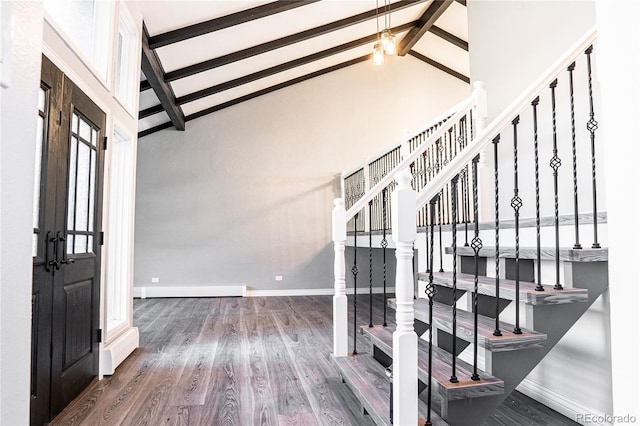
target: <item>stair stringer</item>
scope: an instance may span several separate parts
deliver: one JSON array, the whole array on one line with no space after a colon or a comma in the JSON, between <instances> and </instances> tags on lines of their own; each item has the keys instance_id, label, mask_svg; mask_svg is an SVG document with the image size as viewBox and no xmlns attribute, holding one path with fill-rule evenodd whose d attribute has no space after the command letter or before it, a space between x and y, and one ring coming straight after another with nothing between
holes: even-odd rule
<instances>
[{"instance_id":1,"label":"stair stringer","mask_svg":"<svg viewBox=\"0 0 640 426\"><path fill-rule=\"evenodd\" d=\"M575 303L555 305L526 305L526 328L547 334L547 340L544 347L502 352L493 352L479 348L484 353L485 361L484 371L504 381L505 394L473 399L441 402L441 416L452 426L481 425L554 347L595 301L608 287L608 262L593 262L587 263L565 262L566 286L588 289L588 301L584 303Z\"/></svg>"}]
</instances>

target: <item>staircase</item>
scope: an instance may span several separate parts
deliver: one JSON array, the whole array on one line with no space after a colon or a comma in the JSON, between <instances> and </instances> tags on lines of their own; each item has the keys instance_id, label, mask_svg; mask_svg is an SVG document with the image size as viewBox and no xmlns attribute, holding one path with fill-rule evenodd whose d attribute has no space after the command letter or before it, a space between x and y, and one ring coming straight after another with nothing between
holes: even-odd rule
<instances>
[{"instance_id":1,"label":"staircase","mask_svg":"<svg viewBox=\"0 0 640 426\"><path fill-rule=\"evenodd\" d=\"M360 169L344 175L344 198L336 200L333 213L335 254L334 339L333 361L341 376L376 424L481 425L550 351L607 288L608 250L599 246L596 183L595 129L591 73L591 54L596 32L590 32L487 127L485 96L481 85L476 85L472 96L413 136L405 146L396 147ZM394 244L396 251L395 298L387 298L386 262L383 267L384 298L395 313L395 325L353 324L354 351L348 353L347 286L345 251L348 228L353 236L353 264L350 277L355 291L353 310L357 310L358 283L358 246L363 234L369 238L369 295L373 288L372 242L374 233L383 251ZM591 225L579 214L578 199L585 199L577 181L576 124L573 74L579 61L584 62L588 78L589 115L585 121L591 138L592 204ZM533 129L525 142L535 146L535 190L523 191L522 158L518 159L518 144L524 141L521 128ZM567 73L570 98L563 105L570 106L571 134L563 135L557 126L556 93L560 73ZM573 186L563 191L559 144L572 148L573 177ZM561 238L559 201L574 208L568 224L575 230L575 240L567 244L567 231ZM552 168L553 192L540 191L541 173L539 153L545 151L544 166ZM578 236L593 224L593 248L582 248ZM368 352L358 353L355 349L355 333L362 333L369 340ZM535 219L521 221L520 210L524 204L535 205ZM553 216L541 218L541 206L553 196ZM548 109L552 126L543 131L538 112ZM487 178L489 144L493 144L493 183ZM494 205L492 222L481 216L480 206ZM414 249L421 253L424 272L415 273ZM498 151L501 140L514 148L506 155ZM509 184L500 186L499 176L508 170ZM550 96L550 106L541 106L541 98ZM391 244L386 239L389 229L394 239ZM465 243L458 242L458 234L464 234ZM504 227L507 216L515 218Z\"/></svg>"}]
</instances>

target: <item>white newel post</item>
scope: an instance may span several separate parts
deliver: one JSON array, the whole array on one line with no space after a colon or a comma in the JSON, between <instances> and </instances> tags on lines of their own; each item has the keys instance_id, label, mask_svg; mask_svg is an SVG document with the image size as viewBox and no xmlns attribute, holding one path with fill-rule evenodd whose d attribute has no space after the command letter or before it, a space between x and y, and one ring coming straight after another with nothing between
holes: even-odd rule
<instances>
[{"instance_id":1,"label":"white newel post","mask_svg":"<svg viewBox=\"0 0 640 426\"><path fill-rule=\"evenodd\" d=\"M397 260L395 289L397 305L396 312L396 329L393 335L393 424L402 426L417 425L418 419L418 361L417 352L418 344L417 335L414 330L414 308L413 243L416 238L416 194L411 187L411 173L406 169L395 176L398 186L392 195L392 236L396 246L396 256Z\"/></svg>"},{"instance_id":2,"label":"white newel post","mask_svg":"<svg viewBox=\"0 0 640 426\"><path fill-rule=\"evenodd\" d=\"M334 206L332 214L332 233L334 244L335 259L334 262L334 286L335 292L334 294L333 305L334 356L339 357L347 356L348 346L348 303L346 293L345 260L346 226L346 215L344 199L337 197L334 201Z\"/></svg>"},{"instance_id":3,"label":"white newel post","mask_svg":"<svg viewBox=\"0 0 640 426\"><path fill-rule=\"evenodd\" d=\"M491 176L488 167L488 154L486 146L481 152L478 170L478 189L479 193L478 200L478 213L480 222L488 220L492 217L491 203L483 203L483 200L493 200L489 195L489 184ZM480 135L482 131L486 128L488 115L487 94L482 81L476 81L473 85L473 96L475 97L474 126L474 136Z\"/></svg>"}]
</instances>

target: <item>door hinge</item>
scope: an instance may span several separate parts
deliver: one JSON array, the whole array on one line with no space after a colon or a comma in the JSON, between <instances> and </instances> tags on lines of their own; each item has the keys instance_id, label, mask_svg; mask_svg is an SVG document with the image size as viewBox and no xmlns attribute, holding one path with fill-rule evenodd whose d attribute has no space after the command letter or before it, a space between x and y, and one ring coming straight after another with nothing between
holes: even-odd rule
<instances>
[{"instance_id":1,"label":"door hinge","mask_svg":"<svg viewBox=\"0 0 640 426\"><path fill-rule=\"evenodd\" d=\"M97 341L98 343L102 343L102 337L103 339L102 333L102 329L97 329Z\"/></svg>"},{"instance_id":2,"label":"door hinge","mask_svg":"<svg viewBox=\"0 0 640 426\"><path fill-rule=\"evenodd\" d=\"M108 142L108 138L109 137L105 136L103 142L103 146L104 148L102 149L107 150Z\"/></svg>"},{"instance_id":3,"label":"door hinge","mask_svg":"<svg viewBox=\"0 0 640 426\"><path fill-rule=\"evenodd\" d=\"M62 123L62 111L59 111L58 123L59 127Z\"/></svg>"},{"instance_id":4,"label":"door hinge","mask_svg":"<svg viewBox=\"0 0 640 426\"><path fill-rule=\"evenodd\" d=\"M104 245L104 233L102 230L99 234L98 243L100 246Z\"/></svg>"}]
</instances>

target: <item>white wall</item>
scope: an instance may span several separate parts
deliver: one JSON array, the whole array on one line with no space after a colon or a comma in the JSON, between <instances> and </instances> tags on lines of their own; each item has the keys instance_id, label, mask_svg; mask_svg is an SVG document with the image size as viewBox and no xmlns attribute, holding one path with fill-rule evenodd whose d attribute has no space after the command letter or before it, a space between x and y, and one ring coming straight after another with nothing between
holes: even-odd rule
<instances>
[{"instance_id":1,"label":"white wall","mask_svg":"<svg viewBox=\"0 0 640 426\"><path fill-rule=\"evenodd\" d=\"M32 272L31 241L32 231L33 190L36 126L37 96L40 78L42 27L42 5L38 2L8 1L12 13L11 26L11 85L9 89L1 89L0 202L2 206L0 229L0 425L24 425L29 423L30 383L31 292ZM6 2L2 7L5 14Z\"/></svg>"},{"instance_id":2,"label":"white wall","mask_svg":"<svg viewBox=\"0 0 640 426\"><path fill-rule=\"evenodd\" d=\"M409 56L395 59L379 69L367 62L314 79L238 105L188 123L186 132L163 131L139 140L136 211L135 286L244 285L256 290L331 288L333 256L330 221L333 199L338 193L338 175L385 148L400 141L403 129L415 129L470 94L468 85ZM389 120L379 119L383 111L391 116ZM153 276L161 279L157 285L150 282ZM275 281L276 274L283 276L283 281Z\"/></svg>"},{"instance_id":3,"label":"white wall","mask_svg":"<svg viewBox=\"0 0 640 426\"><path fill-rule=\"evenodd\" d=\"M467 3L468 14L470 70L472 81L484 81L488 96L488 117L489 121L510 103L580 37L595 24L595 1L516 1L512 0L498 1L484 1L472 0Z\"/></svg>"}]
</instances>

